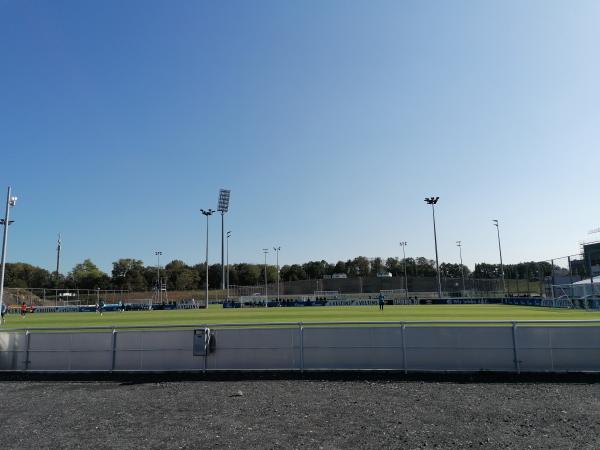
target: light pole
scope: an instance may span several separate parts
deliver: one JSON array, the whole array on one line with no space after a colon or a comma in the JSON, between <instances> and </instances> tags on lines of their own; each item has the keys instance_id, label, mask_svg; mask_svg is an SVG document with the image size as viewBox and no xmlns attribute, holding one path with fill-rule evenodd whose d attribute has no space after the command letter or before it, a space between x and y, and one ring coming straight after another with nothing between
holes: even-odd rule
<instances>
[{"instance_id":1,"label":"light pole","mask_svg":"<svg viewBox=\"0 0 600 450\"><path fill-rule=\"evenodd\" d=\"M276 251L276 255L277 275L277 301L279 301L280 294L279 285L279 276L280 278L279 271L279 265L278 260L279 252L281 249L280 245L275 247L273 247L274 251Z\"/></svg>"},{"instance_id":2,"label":"light pole","mask_svg":"<svg viewBox=\"0 0 600 450\"><path fill-rule=\"evenodd\" d=\"M500 266L502 282L503 291L502 292L504 298L506 290L505 281L505 277L504 273L502 257L501 244L499 228L499 223L497 219L493 219L493 223L495 227L496 225L497 231L498 242L499 250L500 262Z\"/></svg>"},{"instance_id":3,"label":"light pole","mask_svg":"<svg viewBox=\"0 0 600 450\"><path fill-rule=\"evenodd\" d=\"M163 253L160 251L155 251L155 255L157 256L157 285L156 283L157 289L157 297L159 304L162 302L162 288L160 280L160 257ZM150 309L152 309L152 304L151 302L149 310Z\"/></svg>"},{"instance_id":4,"label":"light pole","mask_svg":"<svg viewBox=\"0 0 600 450\"><path fill-rule=\"evenodd\" d=\"M439 197L424 198L426 199L424 201L432 207L433 222L434 234L434 238L436 258L436 266L438 286L438 296L440 300L442 298L441 281L438 258L437 239L435 218L435 204L437 204Z\"/></svg>"},{"instance_id":5,"label":"light pole","mask_svg":"<svg viewBox=\"0 0 600 450\"><path fill-rule=\"evenodd\" d=\"M462 246L461 241L456 241L456 243L459 249L460 260L461 270L462 279L463 293L462 295L464 296L466 292L465 283L464 269L463 265L462 254Z\"/></svg>"},{"instance_id":6,"label":"light pole","mask_svg":"<svg viewBox=\"0 0 600 450\"><path fill-rule=\"evenodd\" d=\"M230 194L230 190L220 189L219 195L218 206L218 211L221 212L221 230L222 234L221 245L221 257L222 279L222 290L225 290L225 278L224 255L224 214L228 211Z\"/></svg>"},{"instance_id":7,"label":"light pole","mask_svg":"<svg viewBox=\"0 0 600 450\"><path fill-rule=\"evenodd\" d=\"M230 283L229 282L229 264L228 260L229 250L229 239L231 236L231 231L228 231L226 235L227 240L227 244L226 249L227 247L226 253L227 259L226 257L227 270L226 274L227 282L226 280L227 288L227 300L229 300L230 293L229 290Z\"/></svg>"},{"instance_id":8,"label":"light pole","mask_svg":"<svg viewBox=\"0 0 600 450\"><path fill-rule=\"evenodd\" d=\"M209 216L213 214L215 211L211 209L205 210L201 208L201 213L206 216L206 272L206 303L205 308L208 308L209 297L208 294L209 289L208 272L208 244L209 234L208 230L209 226Z\"/></svg>"},{"instance_id":9,"label":"light pole","mask_svg":"<svg viewBox=\"0 0 600 450\"><path fill-rule=\"evenodd\" d=\"M56 287L58 288L59 275L60 261L60 256L62 243L61 239L61 235L59 232L58 236L57 245L57 250L56 271L56 283L57 283Z\"/></svg>"},{"instance_id":10,"label":"light pole","mask_svg":"<svg viewBox=\"0 0 600 450\"><path fill-rule=\"evenodd\" d=\"M269 306L268 305L268 296L267 277L267 259L268 249L263 249L264 256L265 260L264 267L264 271L265 291L265 307Z\"/></svg>"},{"instance_id":11,"label":"light pole","mask_svg":"<svg viewBox=\"0 0 600 450\"><path fill-rule=\"evenodd\" d=\"M408 300L408 290L407 277L406 260L405 251L405 247L408 243L405 241L400 242L400 244L402 248L403 254L403 267L404 271L405 287L405 296Z\"/></svg>"},{"instance_id":12,"label":"light pole","mask_svg":"<svg viewBox=\"0 0 600 450\"><path fill-rule=\"evenodd\" d=\"M5 269L6 251L8 240L8 226L15 221L9 220L10 214L10 208L14 207L17 201L17 197L11 196L11 186L8 187L7 196L5 214L5 218L0 220L0 224L4 226L3 240L1 260L0 290L0 311L3 306L4 280L5 274Z\"/></svg>"}]
</instances>

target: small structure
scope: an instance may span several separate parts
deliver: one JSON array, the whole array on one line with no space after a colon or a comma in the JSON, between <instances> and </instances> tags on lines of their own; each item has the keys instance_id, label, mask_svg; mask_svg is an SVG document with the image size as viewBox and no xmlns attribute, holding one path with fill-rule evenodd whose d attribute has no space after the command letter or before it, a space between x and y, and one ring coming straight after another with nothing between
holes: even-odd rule
<instances>
[{"instance_id":1,"label":"small structure","mask_svg":"<svg viewBox=\"0 0 600 450\"><path fill-rule=\"evenodd\" d=\"M583 298L595 295L600 297L600 275L592 277L593 279L588 278L574 283L572 285L572 296L574 297Z\"/></svg>"}]
</instances>

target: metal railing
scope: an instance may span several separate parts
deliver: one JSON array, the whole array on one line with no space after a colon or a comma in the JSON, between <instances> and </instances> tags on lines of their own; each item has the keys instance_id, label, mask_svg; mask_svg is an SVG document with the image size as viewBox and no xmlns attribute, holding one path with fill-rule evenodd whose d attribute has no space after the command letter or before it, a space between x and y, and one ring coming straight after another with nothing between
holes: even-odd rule
<instances>
[{"instance_id":1,"label":"metal railing","mask_svg":"<svg viewBox=\"0 0 600 450\"><path fill-rule=\"evenodd\" d=\"M303 372L307 370L357 370L446 371L459 370L464 371L497 370L521 373L524 366L526 371L600 371L600 365L593 357L600 348L599 320L536 320L448 320L426 321L352 321L205 323L204 324L9 328L0 330L0 359L10 353L0 370L19 371L158 371L181 370L203 371L238 370L286 370ZM204 330L204 339L221 329L222 335L217 334L216 343L225 337L225 344L214 343L217 357L207 351L209 339L204 341L205 352L200 360L192 356L190 335L176 332ZM106 332L111 338L100 338L101 333L84 345L79 342L87 332ZM161 360L178 352L174 368ZM88 364L87 352L106 355ZM55 365L55 355L64 355L65 365ZM164 338L171 339L169 345L153 346L152 342L164 342ZM238 358L246 358L253 355L249 362L236 365ZM11 336L23 343L10 347ZM147 357L154 358L154 365L144 365ZM139 365L129 364L129 360L139 358ZM54 336L55 347L48 346L47 341L52 341ZM35 342L36 333L46 333ZM438 363L441 354L447 359ZM77 362L72 369L71 359Z\"/></svg>"}]
</instances>

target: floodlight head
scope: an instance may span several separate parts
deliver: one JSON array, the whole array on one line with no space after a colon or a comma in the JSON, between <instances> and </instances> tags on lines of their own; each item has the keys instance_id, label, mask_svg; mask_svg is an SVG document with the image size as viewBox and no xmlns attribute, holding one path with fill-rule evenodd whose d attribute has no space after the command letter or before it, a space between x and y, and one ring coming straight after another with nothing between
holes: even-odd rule
<instances>
[{"instance_id":1,"label":"floodlight head","mask_svg":"<svg viewBox=\"0 0 600 450\"><path fill-rule=\"evenodd\" d=\"M162 251L157 251L156 250L155 255L159 256L157 255L162 255Z\"/></svg>"},{"instance_id":2,"label":"floodlight head","mask_svg":"<svg viewBox=\"0 0 600 450\"><path fill-rule=\"evenodd\" d=\"M12 207L14 207L16 204L18 197L14 196L12 197L10 197L9 201L9 205Z\"/></svg>"},{"instance_id":3,"label":"floodlight head","mask_svg":"<svg viewBox=\"0 0 600 450\"><path fill-rule=\"evenodd\" d=\"M407 245L407 242L406 241L402 241L401 243L400 241L400 246L404 246L403 247Z\"/></svg>"},{"instance_id":4,"label":"floodlight head","mask_svg":"<svg viewBox=\"0 0 600 450\"><path fill-rule=\"evenodd\" d=\"M226 236L228 239L231 235L231 231L228 231L226 235Z\"/></svg>"},{"instance_id":5,"label":"floodlight head","mask_svg":"<svg viewBox=\"0 0 600 450\"><path fill-rule=\"evenodd\" d=\"M279 246L277 247L273 247L274 251L280 251L281 249L281 247Z\"/></svg>"},{"instance_id":6,"label":"floodlight head","mask_svg":"<svg viewBox=\"0 0 600 450\"><path fill-rule=\"evenodd\" d=\"M230 195L230 190L220 189L219 194L218 207L217 211L224 213L228 212L229 203Z\"/></svg>"},{"instance_id":7,"label":"floodlight head","mask_svg":"<svg viewBox=\"0 0 600 450\"><path fill-rule=\"evenodd\" d=\"M457 246L461 247L461 241L456 241Z\"/></svg>"},{"instance_id":8,"label":"floodlight head","mask_svg":"<svg viewBox=\"0 0 600 450\"><path fill-rule=\"evenodd\" d=\"M264 250L263 248L263 251L266 255L269 251L269 250L265 248Z\"/></svg>"},{"instance_id":9,"label":"floodlight head","mask_svg":"<svg viewBox=\"0 0 600 450\"><path fill-rule=\"evenodd\" d=\"M497 219L493 219L493 222L494 226L498 227L499 226L498 221Z\"/></svg>"},{"instance_id":10,"label":"floodlight head","mask_svg":"<svg viewBox=\"0 0 600 450\"><path fill-rule=\"evenodd\" d=\"M208 216L212 215L215 211L211 209L206 210L202 209L200 210L202 214L208 217Z\"/></svg>"},{"instance_id":11,"label":"floodlight head","mask_svg":"<svg viewBox=\"0 0 600 450\"><path fill-rule=\"evenodd\" d=\"M431 196L433 197L425 198L424 200L427 204L434 205L438 203L439 197L435 197Z\"/></svg>"}]
</instances>

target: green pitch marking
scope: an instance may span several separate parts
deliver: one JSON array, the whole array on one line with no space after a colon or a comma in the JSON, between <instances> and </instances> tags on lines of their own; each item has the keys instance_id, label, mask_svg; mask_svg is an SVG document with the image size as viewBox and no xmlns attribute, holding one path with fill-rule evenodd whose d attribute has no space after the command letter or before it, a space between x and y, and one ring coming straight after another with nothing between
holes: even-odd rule
<instances>
[{"instance_id":1,"label":"green pitch marking","mask_svg":"<svg viewBox=\"0 0 600 450\"><path fill-rule=\"evenodd\" d=\"M600 312L534 307L525 307L505 305L446 305L386 306L383 312L376 306L316 307L224 309L217 305L211 305L210 309L162 311L144 311L106 312L101 316L96 313L39 313L27 314L24 319L17 315L9 315L3 328L70 327L105 326L125 327L130 326L187 325L196 325L210 323L254 323L277 322L301 322L386 321L438 321L471 320L561 320L600 319Z\"/></svg>"}]
</instances>

